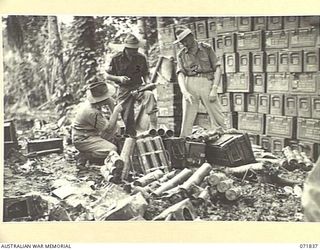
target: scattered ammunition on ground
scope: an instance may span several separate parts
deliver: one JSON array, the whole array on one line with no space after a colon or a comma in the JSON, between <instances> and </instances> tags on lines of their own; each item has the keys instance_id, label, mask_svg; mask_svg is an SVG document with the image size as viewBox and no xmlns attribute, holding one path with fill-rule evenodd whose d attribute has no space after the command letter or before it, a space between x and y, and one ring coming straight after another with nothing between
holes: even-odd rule
<instances>
[{"instance_id":1,"label":"scattered ammunition on ground","mask_svg":"<svg viewBox=\"0 0 320 250\"><path fill-rule=\"evenodd\" d=\"M220 181L225 180L227 179L226 175L223 173L211 173L210 175L206 177L206 180L209 186L216 186Z\"/></svg>"},{"instance_id":2,"label":"scattered ammunition on ground","mask_svg":"<svg viewBox=\"0 0 320 250\"><path fill-rule=\"evenodd\" d=\"M116 167L123 168L124 166L124 162L123 160L116 151L110 151L104 162L105 162L105 164L111 163Z\"/></svg>"},{"instance_id":3,"label":"scattered ammunition on ground","mask_svg":"<svg viewBox=\"0 0 320 250\"><path fill-rule=\"evenodd\" d=\"M217 190L221 193L224 193L225 192L232 187L233 183L233 180L231 179L226 179L228 180L224 180L220 182L217 186Z\"/></svg>"},{"instance_id":4,"label":"scattered ammunition on ground","mask_svg":"<svg viewBox=\"0 0 320 250\"><path fill-rule=\"evenodd\" d=\"M242 191L241 187L233 187L229 189L225 192L225 196L228 200L233 201L237 199L241 196Z\"/></svg>"},{"instance_id":5,"label":"scattered ammunition on ground","mask_svg":"<svg viewBox=\"0 0 320 250\"><path fill-rule=\"evenodd\" d=\"M309 171L313 168L314 164L307 156L305 152L301 152L301 156L303 157L305 165L305 169L303 170Z\"/></svg>"},{"instance_id":6,"label":"scattered ammunition on ground","mask_svg":"<svg viewBox=\"0 0 320 250\"><path fill-rule=\"evenodd\" d=\"M134 181L133 185L137 186L141 186L142 187L146 186L152 182L159 179L160 178L164 175L163 171L159 170L155 170L157 171L151 172L149 173L140 178L135 181Z\"/></svg>"},{"instance_id":7,"label":"scattered ammunition on ground","mask_svg":"<svg viewBox=\"0 0 320 250\"><path fill-rule=\"evenodd\" d=\"M186 199L170 207L163 211L160 215L156 216L153 220L155 221L162 220L168 220L187 221L191 221L195 219L196 217L195 210L190 200Z\"/></svg>"},{"instance_id":8,"label":"scattered ammunition on ground","mask_svg":"<svg viewBox=\"0 0 320 250\"><path fill-rule=\"evenodd\" d=\"M156 196L158 196L162 194L164 192L168 190L173 188L182 183L186 180L192 175L192 171L189 169L185 168L178 174L171 179L164 183L157 189L153 192Z\"/></svg>"},{"instance_id":9,"label":"scattered ammunition on ground","mask_svg":"<svg viewBox=\"0 0 320 250\"><path fill-rule=\"evenodd\" d=\"M131 156L133 155L136 139L132 138L126 138L121 152L121 158L123 159L124 163L124 165L122 173L122 180L127 180L129 172L132 166L131 165Z\"/></svg>"},{"instance_id":10,"label":"scattered ammunition on ground","mask_svg":"<svg viewBox=\"0 0 320 250\"><path fill-rule=\"evenodd\" d=\"M175 170L172 171L166 174L158 180L160 181L158 182L162 183L167 181L173 178L177 173L177 171Z\"/></svg>"},{"instance_id":11,"label":"scattered ammunition on ground","mask_svg":"<svg viewBox=\"0 0 320 250\"><path fill-rule=\"evenodd\" d=\"M181 185L181 188L187 190L185 191L189 191L193 184L194 185L199 185L203 180L210 172L212 170L212 166L208 163L204 163L201 167L199 167L191 177Z\"/></svg>"},{"instance_id":12,"label":"scattered ammunition on ground","mask_svg":"<svg viewBox=\"0 0 320 250\"><path fill-rule=\"evenodd\" d=\"M206 203L210 198L210 194L209 187L208 185L205 189L203 189L197 198L198 201L202 203Z\"/></svg>"}]
</instances>

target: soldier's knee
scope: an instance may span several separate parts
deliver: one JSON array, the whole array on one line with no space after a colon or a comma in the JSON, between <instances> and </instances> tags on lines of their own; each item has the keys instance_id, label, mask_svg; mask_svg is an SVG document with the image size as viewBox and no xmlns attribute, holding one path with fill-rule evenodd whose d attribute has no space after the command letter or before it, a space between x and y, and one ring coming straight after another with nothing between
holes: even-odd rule
<instances>
[{"instance_id":1,"label":"soldier's knee","mask_svg":"<svg viewBox=\"0 0 320 250\"><path fill-rule=\"evenodd\" d=\"M112 144L110 148L110 151L117 151L117 146L113 144Z\"/></svg>"}]
</instances>

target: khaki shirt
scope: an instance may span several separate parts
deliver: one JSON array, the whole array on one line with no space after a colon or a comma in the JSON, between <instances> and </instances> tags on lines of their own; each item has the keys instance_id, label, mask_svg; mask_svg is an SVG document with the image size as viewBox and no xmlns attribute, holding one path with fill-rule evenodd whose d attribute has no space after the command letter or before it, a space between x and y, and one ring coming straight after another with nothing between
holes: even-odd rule
<instances>
[{"instance_id":1,"label":"khaki shirt","mask_svg":"<svg viewBox=\"0 0 320 250\"><path fill-rule=\"evenodd\" d=\"M192 76L196 75L200 73L208 73L206 77L210 80L214 79L214 73L217 66L221 65L221 63L210 45L205 43L200 42L200 43L196 42L196 46L191 49L184 48L178 53L177 60L177 74L182 73L186 76Z\"/></svg>"},{"instance_id":2,"label":"khaki shirt","mask_svg":"<svg viewBox=\"0 0 320 250\"><path fill-rule=\"evenodd\" d=\"M123 51L116 53L112 58L106 73L117 76L126 76L130 78L130 79L127 83L123 84L119 82L115 82L120 86L119 93L119 97L121 98L129 94L132 90L136 90L143 82L141 78L149 74L149 69L148 64L146 58L143 54L139 53L130 60Z\"/></svg>"},{"instance_id":3,"label":"khaki shirt","mask_svg":"<svg viewBox=\"0 0 320 250\"><path fill-rule=\"evenodd\" d=\"M74 122L73 121L74 134L79 134L83 135L84 134L92 136L93 135L98 135L106 129L109 123L109 122L103 115L101 111L96 108L95 108L87 101L83 102L85 103L81 103L78 107L76 116Z\"/></svg>"}]
</instances>

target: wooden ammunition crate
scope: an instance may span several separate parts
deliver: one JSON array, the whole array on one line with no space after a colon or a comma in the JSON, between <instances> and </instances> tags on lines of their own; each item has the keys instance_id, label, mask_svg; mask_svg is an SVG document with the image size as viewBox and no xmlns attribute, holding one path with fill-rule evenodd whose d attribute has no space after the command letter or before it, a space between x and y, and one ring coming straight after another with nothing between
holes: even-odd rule
<instances>
[{"instance_id":1,"label":"wooden ammunition crate","mask_svg":"<svg viewBox=\"0 0 320 250\"><path fill-rule=\"evenodd\" d=\"M286 73L267 73L267 93L289 93L290 89L290 74Z\"/></svg>"},{"instance_id":2,"label":"wooden ammunition crate","mask_svg":"<svg viewBox=\"0 0 320 250\"><path fill-rule=\"evenodd\" d=\"M279 65L278 66L278 71L281 72L289 72L289 51L279 51L278 58Z\"/></svg>"},{"instance_id":3,"label":"wooden ammunition crate","mask_svg":"<svg viewBox=\"0 0 320 250\"><path fill-rule=\"evenodd\" d=\"M252 70L252 56L251 52L242 51L240 52L238 57L239 63L238 62L239 68L239 72L251 72Z\"/></svg>"},{"instance_id":4,"label":"wooden ammunition crate","mask_svg":"<svg viewBox=\"0 0 320 250\"><path fill-rule=\"evenodd\" d=\"M271 152L271 137L266 135L261 135L260 138L260 143L259 145L265 150L269 152Z\"/></svg>"},{"instance_id":5,"label":"wooden ammunition crate","mask_svg":"<svg viewBox=\"0 0 320 250\"><path fill-rule=\"evenodd\" d=\"M249 139L251 143L251 144L258 145L259 145L259 135L250 133L248 133Z\"/></svg>"},{"instance_id":6,"label":"wooden ammunition crate","mask_svg":"<svg viewBox=\"0 0 320 250\"><path fill-rule=\"evenodd\" d=\"M248 94L247 97L247 111L250 112L258 112L259 95L257 94Z\"/></svg>"},{"instance_id":7,"label":"wooden ammunition crate","mask_svg":"<svg viewBox=\"0 0 320 250\"><path fill-rule=\"evenodd\" d=\"M223 35L217 35L217 36L214 41L215 43L215 52L217 56L222 57L224 53L224 39Z\"/></svg>"},{"instance_id":8,"label":"wooden ammunition crate","mask_svg":"<svg viewBox=\"0 0 320 250\"><path fill-rule=\"evenodd\" d=\"M238 17L238 31L242 32L251 31L253 28L253 18L251 17L245 16L247 17Z\"/></svg>"},{"instance_id":9,"label":"wooden ammunition crate","mask_svg":"<svg viewBox=\"0 0 320 250\"><path fill-rule=\"evenodd\" d=\"M44 214L48 208L47 204L45 204L42 200L40 196L36 195L30 195L32 196L18 197L8 198L4 198L3 203L3 220L6 221L10 221L13 219L26 218L30 218L35 219L40 217L44 215Z\"/></svg>"},{"instance_id":10,"label":"wooden ammunition crate","mask_svg":"<svg viewBox=\"0 0 320 250\"><path fill-rule=\"evenodd\" d=\"M252 76L253 82L253 92L256 93L265 93L266 91L266 74L264 73L253 73L253 78Z\"/></svg>"},{"instance_id":11,"label":"wooden ammunition crate","mask_svg":"<svg viewBox=\"0 0 320 250\"><path fill-rule=\"evenodd\" d=\"M290 81L290 92L291 94L312 95L320 95L320 80L319 73L297 73L295 74L291 74Z\"/></svg>"},{"instance_id":12,"label":"wooden ammunition crate","mask_svg":"<svg viewBox=\"0 0 320 250\"><path fill-rule=\"evenodd\" d=\"M224 63L224 68L226 73L233 73L238 72L239 68L238 59L238 54L236 53L225 53L223 57Z\"/></svg>"},{"instance_id":13,"label":"wooden ammunition crate","mask_svg":"<svg viewBox=\"0 0 320 250\"><path fill-rule=\"evenodd\" d=\"M61 138L48 138L50 139L36 140L32 140L28 141L27 146L28 151L29 153L36 152L54 149L58 149L60 150L56 153L62 153L63 151L63 139Z\"/></svg>"},{"instance_id":14,"label":"wooden ammunition crate","mask_svg":"<svg viewBox=\"0 0 320 250\"><path fill-rule=\"evenodd\" d=\"M263 16L256 16L258 17L253 17L253 30L266 30L267 28L267 17Z\"/></svg>"},{"instance_id":15,"label":"wooden ammunition crate","mask_svg":"<svg viewBox=\"0 0 320 250\"><path fill-rule=\"evenodd\" d=\"M298 96L298 116L301 117L307 118L311 118L311 108L312 110L311 101L311 97L309 96Z\"/></svg>"},{"instance_id":16,"label":"wooden ammunition crate","mask_svg":"<svg viewBox=\"0 0 320 250\"><path fill-rule=\"evenodd\" d=\"M240 130L258 134L262 134L264 133L265 123L265 119L264 114L255 113L243 112L238 112L238 129Z\"/></svg>"},{"instance_id":17,"label":"wooden ammunition crate","mask_svg":"<svg viewBox=\"0 0 320 250\"><path fill-rule=\"evenodd\" d=\"M267 24L268 30L279 30L283 28L283 17L281 16L269 16L267 19Z\"/></svg>"},{"instance_id":18,"label":"wooden ammunition crate","mask_svg":"<svg viewBox=\"0 0 320 250\"><path fill-rule=\"evenodd\" d=\"M312 118L316 119L320 119L320 96L316 96L318 97L311 97L311 114Z\"/></svg>"},{"instance_id":19,"label":"wooden ammunition crate","mask_svg":"<svg viewBox=\"0 0 320 250\"><path fill-rule=\"evenodd\" d=\"M298 114L298 101L297 96L293 95L285 95L285 99L284 104L285 102L284 112L285 116L297 116Z\"/></svg>"},{"instance_id":20,"label":"wooden ammunition crate","mask_svg":"<svg viewBox=\"0 0 320 250\"><path fill-rule=\"evenodd\" d=\"M270 115L266 115L266 135L271 136L287 138L296 138L296 120L294 117L280 116Z\"/></svg>"},{"instance_id":21,"label":"wooden ammunition crate","mask_svg":"<svg viewBox=\"0 0 320 250\"><path fill-rule=\"evenodd\" d=\"M220 34L218 33L232 32L236 32L238 29L238 24L237 17L217 17L217 33Z\"/></svg>"},{"instance_id":22,"label":"wooden ammunition crate","mask_svg":"<svg viewBox=\"0 0 320 250\"><path fill-rule=\"evenodd\" d=\"M237 45L236 38L236 34L232 33L226 33L224 34L223 35L223 52L226 53L232 53L236 52L236 43Z\"/></svg>"},{"instance_id":23,"label":"wooden ammunition crate","mask_svg":"<svg viewBox=\"0 0 320 250\"><path fill-rule=\"evenodd\" d=\"M199 39L204 39L208 38L207 23L207 21L206 20L203 20L195 22L196 32L196 38Z\"/></svg>"},{"instance_id":24,"label":"wooden ammunition crate","mask_svg":"<svg viewBox=\"0 0 320 250\"><path fill-rule=\"evenodd\" d=\"M233 110L236 111L244 112L247 111L247 107L246 106L247 102L246 97L247 97L245 93L233 93Z\"/></svg>"},{"instance_id":25,"label":"wooden ammunition crate","mask_svg":"<svg viewBox=\"0 0 320 250\"><path fill-rule=\"evenodd\" d=\"M279 30L275 31L266 31L265 36L265 48L266 50L275 49L285 49L289 48L289 34L287 30Z\"/></svg>"},{"instance_id":26,"label":"wooden ammunition crate","mask_svg":"<svg viewBox=\"0 0 320 250\"><path fill-rule=\"evenodd\" d=\"M5 120L4 123L4 141L17 141L17 139L15 127L13 120Z\"/></svg>"},{"instance_id":27,"label":"wooden ammunition crate","mask_svg":"<svg viewBox=\"0 0 320 250\"><path fill-rule=\"evenodd\" d=\"M189 166L200 167L206 160L206 143L196 142L187 141L186 144L186 153L187 151L186 161L188 165Z\"/></svg>"},{"instance_id":28,"label":"wooden ammunition crate","mask_svg":"<svg viewBox=\"0 0 320 250\"><path fill-rule=\"evenodd\" d=\"M238 51L245 50L255 50L253 51L261 50L259 51L263 50L264 46L263 45L263 33L260 31L250 31L248 32L241 32L237 34L237 49Z\"/></svg>"},{"instance_id":29,"label":"wooden ammunition crate","mask_svg":"<svg viewBox=\"0 0 320 250\"><path fill-rule=\"evenodd\" d=\"M270 97L270 114L273 115L280 115L280 116L284 115L284 95L282 94L271 94Z\"/></svg>"},{"instance_id":30,"label":"wooden ammunition crate","mask_svg":"<svg viewBox=\"0 0 320 250\"><path fill-rule=\"evenodd\" d=\"M303 67L303 71L306 72L316 72L320 70L319 66L320 64L319 49L305 49L303 58L304 60Z\"/></svg>"},{"instance_id":31,"label":"wooden ammunition crate","mask_svg":"<svg viewBox=\"0 0 320 250\"><path fill-rule=\"evenodd\" d=\"M207 21L208 37L211 38L215 38L217 35L217 18L215 17L213 18L209 18Z\"/></svg>"},{"instance_id":32,"label":"wooden ammunition crate","mask_svg":"<svg viewBox=\"0 0 320 250\"><path fill-rule=\"evenodd\" d=\"M228 113L224 113L226 126L227 129L233 128L238 129L238 113L236 112L226 112Z\"/></svg>"},{"instance_id":33,"label":"wooden ammunition crate","mask_svg":"<svg viewBox=\"0 0 320 250\"><path fill-rule=\"evenodd\" d=\"M252 52L252 71L255 72L265 72L266 63L265 56L265 52L261 51L254 51L256 52Z\"/></svg>"},{"instance_id":34,"label":"wooden ammunition crate","mask_svg":"<svg viewBox=\"0 0 320 250\"><path fill-rule=\"evenodd\" d=\"M268 94L259 94L258 99L258 113L267 114L271 113L270 112L270 95Z\"/></svg>"},{"instance_id":35,"label":"wooden ammunition crate","mask_svg":"<svg viewBox=\"0 0 320 250\"><path fill-rule=\"evenodd\" d=\"M11 149L17 149L18 147L18 142L16 141L4 141L4 159L7 159L9 157Z\"/></svg>"},{"instance_id":36,"label":"wooden ammunition crate","mask_svg":"<svg viewBox=\"0 0 320 250\"><path fill-rule=\"evenodd\" d=\"M320 120L318 119L312 119L302 118L298 118L297 133L297 139L304 140L312 142L319 143L320 141Z\"/></svg>"},{"instance_id":37,"label":"wooden ammunition crate","mask_svg":"<svg viewBox=\"0 0 320 250\"><path fill-rule=\"evenodd\" d=\"M233 110L233 94L231 93L223 93L225 94L221 94L217 95L219 96L220 103L222 107L222 112L232 112Z\"/></svg>"},{"instance_id":38,"label":"wooden ammunition crate","mask_svg":"<svg viewBox=\"0 0 320 250\"><path fill-rule=\"evenodd\" d=\"M316 162L320 155L320 144L318 143L314 143L307 141L300 140L299 143L299 150L306 153L306 154L309 158L313 160L313 162Z\"/></svg>"},{"instance_id":39,"label":"wooden ammunition crate","mask_svg":"<svg viewBox=\"0 0 320 250\"><path fill-rule=\"evenodd\" d=\"M316 28L312 27L307 27L305 28L301 28L293 30L290 30L290 36L289 40L290 48L300 48L311 47L315 47L317 42L317 36L319 31Z\"/></svg>"},{"instance_id":40,"label":"wooden ammunition crate","mask_svg":"<svg viewBox=\"0 0 320 250\"><path fill-rule=\"evenodd\" d=\"M223 134L216 142L212 143L208 143L206 149L206 158L209 163L217 164L223 166L233 167L251 163L255 161L251 145L248 134Z\"/></svg>"},{"instance_id":41,"label":"wooden ammunition crate","mask_svg":"<svg viewBox=\"0 0 320 250\"><path fill-rule=\"evenodd\" d=\"M245 73L241 72L239 73L232 73L226 74L226 78L227 92L239 92L248 93L252 92L253 87L252 84L252 75L249 73Z\"/></svg>"},{"instance_id":42,"label":"wooden ammunition crate","mask_svg":"<svg viewBox=\"0 0 320 250\"><path fill-rule=\"evenodd\" d=\"M300 27L309 27L314 26L319 27L320 21L320 17L319 15L315 16L311 16L307 15L309 16L300 16Z\"/></svg>"},{"instance_id":43,"label":"wooden ammunition crate","mask_svg":"<svg viewBox=\"0 0 320 250\"><path fill-rule=\"evenodd\" d=\"M282 155L282 150L285 146L286 139L284 138L272 137L271 140L271 152L276 155Z\"/></svg>"},{"instance_id":44,"label":"wooden ammunition crate","mask_svg":"<svg viewBox=\"0 0 320 250\"><path fill-rule=\"evenodd\" d=\"M276 51L269 51L267 52L266 53L266 72L277 72L278 70L278 52Z\"/></svg>"},{"instance_id":45,"label":"wooden ammunition crate","mask_svg":"<svg viewBox=\"0 0 320 250\"><path fill-rule=\"evenodd\" d=\"M289 71L292 72L302 72L303 68L303 51L290 51L289 54Z\"/></svg>"},{"instance_id":46,"label":"wooden ammunition crate","mask_svg":"<svg viewBox=\"0 0 320 250\"><path fill-rule=\"evenodd\" d=\"M284 29L297 29L299 26L299 16L285 16L283 17L284 21Z\"/></svg>"}]
</instances>

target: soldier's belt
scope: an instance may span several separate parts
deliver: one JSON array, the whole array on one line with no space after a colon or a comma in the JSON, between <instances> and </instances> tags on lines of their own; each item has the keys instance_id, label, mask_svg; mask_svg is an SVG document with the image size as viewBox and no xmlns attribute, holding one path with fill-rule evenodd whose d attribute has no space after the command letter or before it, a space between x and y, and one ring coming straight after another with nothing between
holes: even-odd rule
<instances>
[{"instance_id":1,"label":"soldier's belt","mask_svg":"<svg viewBox=\"0 0 320 250\"><path fill-rule=\"evenodd\" d=\"M190 77L205 77L212 76L213 72L205 72L207 73L200 72L202 73L191 74L187 76Z\"/></svg>"}]
</instances>

